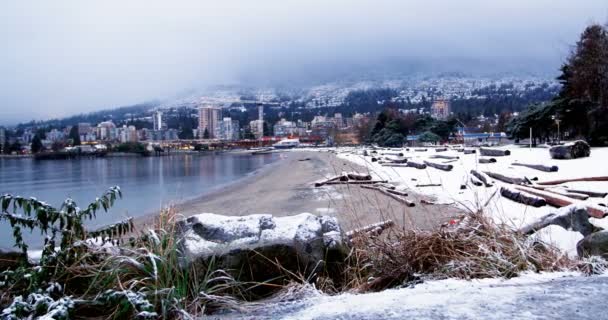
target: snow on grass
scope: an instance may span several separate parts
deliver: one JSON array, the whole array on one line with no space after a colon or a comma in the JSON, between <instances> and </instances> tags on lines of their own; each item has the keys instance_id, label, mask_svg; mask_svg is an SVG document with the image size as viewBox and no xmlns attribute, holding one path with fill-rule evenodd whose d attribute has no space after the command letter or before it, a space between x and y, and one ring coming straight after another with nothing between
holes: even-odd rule
<instances>
[{"instance_id":1,"label":"snow on grass","mask_svg":"<svg viewBox=\"0 0 608 320\"><path fill-rule=\"evenodd\" d=\"M545 148L535 148L531 149L510 145L499 148L511 150L511 156L494 157L498 162L487 164L478 164L479 153L465 154L452 150L437 152L431 147L425 152L414 152L412 147L408 152L404 147L400 152L411 159L420 162L427 160L440 163L448 160L430 158L434 155L458 156L459 160L449 163L455 167L448 172L429 167L423 170L399 167L383 167L376 162L371 162L371 156L364 157L360 148L345 148L337 149L339 158L367 167L375 178L388 180L395 184L418 193L433 197L443 203L451 203L465 210L474 210L488 203L485 211L490 213L495 220L506 223L517 228L532 222L549 213L555 212L555 208L548 206L536 208L511 201L500 196L499 189L504 183L497 181L493 187L476 187L469 183L471 169L482 171L492 171L510 175L537 178L541 181L594 176L608 176L608 148L592 148L590 157L570 160L554 160L550 158L549 150ZM574 254L576 242L583 237L578 233L565 230L560 227L550 227L538 233L542 239L553 243L570 254ZM564 184L566 187L596 191L608 191L608 182L577 182ZM559 172L544 172L520 166L511 166L515 162L532 164L555 165L559 166ZM592 223L608 229L608 219L591 219ZM586 202L606 204L606 199L589 198ZM416 187L417 184L432 184L440 183L441 187ZM462 183L467 185L466 190L461 190Z\"/></svg>"}]
</instances>

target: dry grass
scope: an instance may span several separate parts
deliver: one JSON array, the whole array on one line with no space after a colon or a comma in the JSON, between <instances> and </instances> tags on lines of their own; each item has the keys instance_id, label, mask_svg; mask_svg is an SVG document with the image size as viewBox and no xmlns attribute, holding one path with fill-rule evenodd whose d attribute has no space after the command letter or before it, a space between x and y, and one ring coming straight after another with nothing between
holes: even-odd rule
<instances>
[{"instance_id":1,"label":"dry grass","mask_svg":"<svg viewBox=\"0 0 608 320\"><path fill-rule=\"evenodd\" d=\"M402 285L420 278L445 278L452 277L466 279L496 277L513 277L524 271L556 271L575 267L575 262L555 248L517 233L505 225L498 225L479 212L465 216L459 221L432 231L408 230L397 230L384 237L360 237L354 241L350 260L350 287L358 291L375 291Z\"/></svg>"}]
</instances>

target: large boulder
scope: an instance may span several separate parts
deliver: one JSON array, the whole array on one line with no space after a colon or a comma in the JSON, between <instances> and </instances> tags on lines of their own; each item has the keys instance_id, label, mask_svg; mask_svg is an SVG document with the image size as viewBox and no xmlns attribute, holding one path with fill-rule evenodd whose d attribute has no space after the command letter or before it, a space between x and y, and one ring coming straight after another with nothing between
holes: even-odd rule
<instances>
[{"instance_id":1,"label":"large boulder","mask_svg":"<svg viewBox=\"0 0 608 320\"><path fill-rule=\"evenodd\" d=\"M226 216L209 213L204 213L192 216L178 223L178 231L181 241L182 261L187 264L200 263L206 264L212 259L216 267L226 270L239 270L239 274L252 276L247 280L265 281L274 277L286 270L300 274L309 274L322 267L330 260L342 253L342 232L335 217L317 216L307 213L283 217L274 217L268 214L257 214L245 216Z\"/></svg>"},{"instance_id":2,"label":"large boulder","mask_svg":"<svg viewBox=\"0 0 608 320\"><path fill-rule=\"evenodd\" d=\"M584 257L593 255L602 257L608 260L608 230L604 230L590 234L577 243L577 252L580 257Z\"/></svg>"},{"instance_id":3,"label":"large boulder","mask_svg":"<svg viewBox=\"0 0 608 320\"><path fill-rule=\"evenodd\" d=\"M590 156L590 147L588 143L582 140L578 140L573 142L551 147L549 151L552 158L555 159L573 159Z\"/></svg>"}]
</instances>

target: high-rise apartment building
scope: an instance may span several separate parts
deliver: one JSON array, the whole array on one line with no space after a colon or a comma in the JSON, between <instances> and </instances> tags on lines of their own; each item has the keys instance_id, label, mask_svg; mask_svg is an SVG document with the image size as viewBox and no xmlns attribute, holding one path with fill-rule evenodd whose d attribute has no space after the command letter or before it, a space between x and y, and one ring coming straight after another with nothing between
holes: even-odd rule
<instances>
[{"instance_id":1,"label":"high-rise apartment building","mask_svg":"<svg viewBox=\"0 0 608 320\"><path fill-rule=\"evenodd\" d=\"M198 128L199 138L206 138L213 139L217 138L217 133L219 129L219 125L221 120L221 108L210 106L207 106L199 108L199 126Z\"/></svg>"},{"instance_id":2,"label":"high-rise apartment building","mask_svg":"<svg viewBox=\"0 0 608 320\"><path fill-rule=\"evenodd\" d=\"M153 130L157 131L162 130L162 125L163 127L162 120L162 112L160 111L154 111L153 116Z\"/></svg>"}]
</instances>

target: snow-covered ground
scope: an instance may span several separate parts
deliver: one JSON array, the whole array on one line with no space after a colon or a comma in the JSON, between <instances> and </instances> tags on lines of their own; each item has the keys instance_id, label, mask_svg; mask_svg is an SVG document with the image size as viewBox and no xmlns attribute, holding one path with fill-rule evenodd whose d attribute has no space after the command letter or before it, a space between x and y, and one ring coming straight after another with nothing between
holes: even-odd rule
<instances>
[{"instance_id":1,"label":"snow-covered ground","mask_svg":"<svg viewBox=\"0 0 608 320\"><path fill-rule=\"evenodd\" d=\"M585 277L579 274L562 272L558 273L524 274L519 277L507 280L503 279L461 280L452 279L425 282L410 288L391 289L376 293L360 294L345 294L334 296L325 296L311 289L307 298L294 301L281 301L265 304L261 307L246 313L233 313L217 318L222 319L394 319L606 319L604 302L608 297L608 276Z\"/></svg>"},{"instance_id":2,"label":"snow-covered ground","mask_svg":"<svg viewBox=\"0 0 608 320\"><path fill-rule=\"evenodd\" d=\"M500 196L499 188L505 184L497 181L493 187L475 187L470 182L470 170L491 171L517 176L536 177L541 181L593 176L608 176L608 148L592 148L590 157L570 160L552 160L548 148L527 148L511 145L500 148L510 150L512 155L501 157L494 157L498 162L487 164L478 164L479 150L474 154L466 154L452 150L437 152L431 147L425 152L415 152L414 148L406 149L392 149L386 152L402 152L404 156L420 162L426 160L441 163L449 160L429 158L434 155L459 156L458 160L450 163L455 168L448 172L429 167L422 170L409 167L384 167L377 162L371 162L371 156L363 157L361 148L338 148L338 157L369 168L370 172L378 178L388 180L404 189L410 189L418 193L435 197L438 201L451 203L464 209L473 210L488 203L484 210L496 219L516 227L520 227L557 210L550 206L536 208L511 201ZM544 240L555 244L562 249L572 254L576 252L576 244L583 236L579 233L566 230L558 226L551 226L540 231L538 235ZM564 184L565 186L595 191L608 191L608 182L576 182ZM511 166L515 162L534 164L555 165L559 167L559 172L544 172L520 166ZM608 219L592 219L592 223L608 229ZM429 184L440 183L442 187L416 187L417 184ZM586 201L605 204L607 199L590 198ZM463 190L459 187L463 184L467 184L467 188ZM379 150L380 155L384 151Z\"/></svg>"}]
</instances>

